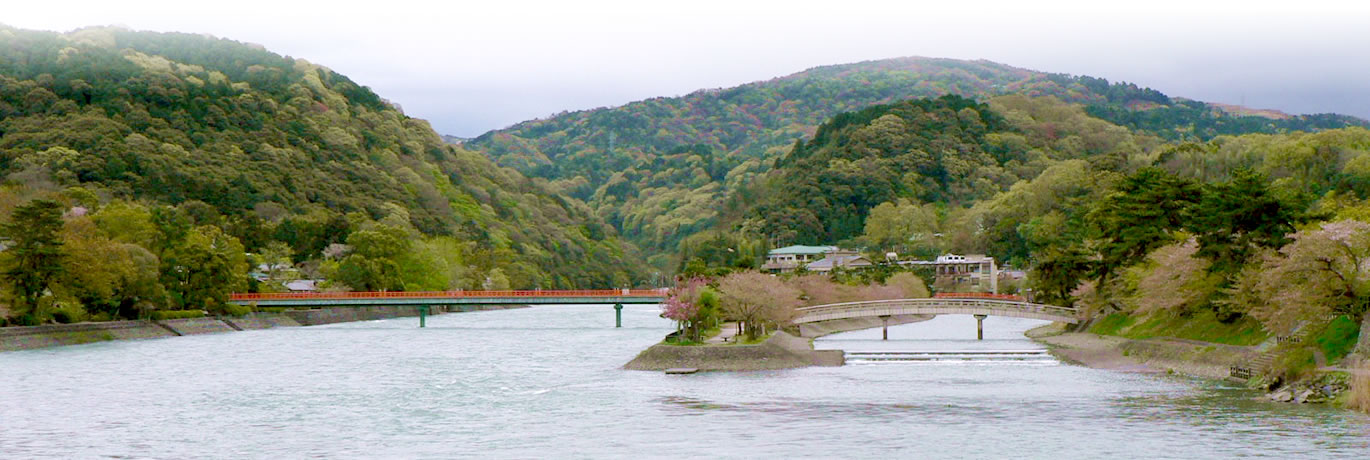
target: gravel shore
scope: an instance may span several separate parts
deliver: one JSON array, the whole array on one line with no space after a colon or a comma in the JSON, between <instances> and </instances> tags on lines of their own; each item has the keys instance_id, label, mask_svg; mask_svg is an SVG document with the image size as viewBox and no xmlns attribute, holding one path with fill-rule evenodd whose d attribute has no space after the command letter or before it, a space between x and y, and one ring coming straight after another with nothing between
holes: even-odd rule
<instances>
[{"instance_id":1,"label":"gravel shore","mask_svg":"<svg viewBox=\"0 0 1370 460\"><path fill-rule=\"evenodd\" d=\"M1027 331L1026 336L1051 347L1052 354L1066 361L1094 368L1127 372L1150 373L1164 373L1173 372L1196 377L1212 379L1231 379L1233 367L1254 368L1253 362L1260 354L1257 347L1228 345L1190 340L1160 337L1144 339L1132 339L1088 333L1066 332L1058 325L1049 325Z\"/></svg>"},{"instance_id":2,"label":"gravel shore","mask_svg":"<svg viewBox=\"0 0 1370 460\"><path fill-rule=\"evenodd\" d=\"M1129 339L1085 333L1073 333L1063 332L1058 325L1052 324L1030 330L1025 333L1028 337L1049 346L1052 354L1065 361L1093 368L1126 372L1149 373L1161 373L1165 371L1123 354L1122 347Z\"/></svg>"}]
</instances>

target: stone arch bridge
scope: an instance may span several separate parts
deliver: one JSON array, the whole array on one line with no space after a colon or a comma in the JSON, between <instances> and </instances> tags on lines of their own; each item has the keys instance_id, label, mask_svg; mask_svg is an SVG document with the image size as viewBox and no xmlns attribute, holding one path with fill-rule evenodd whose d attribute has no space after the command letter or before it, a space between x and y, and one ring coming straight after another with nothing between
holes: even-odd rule
<instances>
[{"instance_id":1,"label":"stone arch bridge","mask_svg":"<svg viewBox=\"0 0 1370 460\"><path fill-rule=\"evenodd\" d=\"M964 314L972 315L978 319L978 337L983 339L983 320L988 316L1002 316L1053 321L1075 324L1079 322L1076 309L1028 302L1015 297L993 295L945 296L930 298L900 299L839 303L798 308L799 316L791 322L796 325L843 319L874 317L884 319L894 316Z\"/></svg>"}]
</instances>

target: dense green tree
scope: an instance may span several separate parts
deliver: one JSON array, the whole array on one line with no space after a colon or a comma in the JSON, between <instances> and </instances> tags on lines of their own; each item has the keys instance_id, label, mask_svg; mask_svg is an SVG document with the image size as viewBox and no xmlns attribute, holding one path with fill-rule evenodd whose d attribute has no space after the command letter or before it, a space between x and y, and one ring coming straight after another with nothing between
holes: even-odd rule
<instances>
[{"instance_id":1,"label":"dense green tree","mask_svg":"<svg viewBox=\"0 0 1370 460\"><path fill-rule=\"evenodd\" d=\"M223 313L229 293L243 289L246 285L248 267L242 244L215 226L192 227L180 241L163 255L163 283L176 301L178 307L184 309L199 309L214 313Z\"/></svg>"},{"instance_id":2,"label":"dense green tree","mask_svg":"<svg viewBox=\"0 0 1370 460\"><path fill-rule=\"evenodd\" d=\"M679 246L680 262L675 272L687 278L698 276L722 276L734 270L745 270L758 268L765 255L767 249L760 239L732 232L706 231L694 235L682 241Z\"/></svg>"},{"instance_id":3,"label":"dense green tree","mask_svg":"<svg viewBox=\"0 0 1370 460\"><path fill-rule=\"evenodd\" d=\"M1295 225L1306 217L1297 207L1278 196L1270 187L1266 178L1259 173L1243 169L1233 173L1230 181L1206 185L1201 198L1188 214L1186 228L1196 235L1199 245L1197 256L1212 260L1211 271L1235 274L1259 248L1279 248L1288 241L1286 235L1295 232Z\"/></svg>"},{"instance_id":4,"label":"dense green tree","mask_svg":"<svg viewBox=\"0 0 1370 460\"><path fill-rule=\"evenodd\" d=\"M80 268L68 270L59 278L57 291L75 298L88 311L99 317L133 319L150 310L166 307L166 293L158 278L159 259L142 247L135 244L121 243L104 235L89 218L77 217L67 220L64 231L63 240L68 253L68 266Z\"/></svg>"},{"instance_id":5,"label":"dense green tree","mask_svg":"<svg viewBox=\"0 0 1370 460\"><path fill-rule=\"evenodd\" d=\"M1034 301L1041 303L1060 305L1070 305L1074 301L1072 293L1076 288L1095 268L1095 261L1090 260L1088 253L1076 246L1060 248L1051 248L1039 255L1031 273L1031 285L1034 291Z\"/></svg>"},{"instance_id":6,"label":"dense green tree","mask_svg":"<svg viewBox=\"0 0 1370 460\"><path fill-rule=\"evenodd\" d=\"M349 287L357 290L370 291L404 290L405 286L401 270L400 261L409 251L412 244L405 230L387 225L378 224L370 228L353 233L347 238L348 245L352 247L352 253L346 256L339 264L335 278Z\"/></svg>"},{"instance_id":7,"label":"dense green tree","mask_svg":"<svg viewBox=\"0 0 1370 460\"><path fill-rule=\"evenodd\" d=\"M34 324L41 320L40 298L47 294L50 286L66 270L65 253L60 235L63 224L62 220L63 206L55 201L45 200L34 200L15 209L9 223L0 227L0 233L8 239L7 249L4 253L4 278L10 284L14 297L13 306L19 323Z\"/></svg>"},{"instance_id":8,"label":"dense green tree","mask_svg":"<svg viewBox=\"0 0 1370 460\"><path fill-rule=\"evenodd\" d=\"M1175 232L1184 226L1189 208L1200 201L1200 189L1191 183L1157 168L1144 168L1120 180L1104 198L1095 204L1087 218L1097 233L1095 246L1101 258L1097 266L1100 280L1104 281L1116 271L1141 261L1153 250L1173 241Z\"/></svg>"},{"instance_id":9,"label":"dense green tree","mask_svg":"<svg viewBox=\"0 0 1370 460\"><path fill-rule=\"evenodd\" d=\"M941 221L936 205L915 203L907 199L901 199L894 202L883 203L872 209L865 223L863 238L869 243L882 250L896 251L902 256L930 257L938 255L943 252L941 233Z\"/></svg>"}]
</instances>

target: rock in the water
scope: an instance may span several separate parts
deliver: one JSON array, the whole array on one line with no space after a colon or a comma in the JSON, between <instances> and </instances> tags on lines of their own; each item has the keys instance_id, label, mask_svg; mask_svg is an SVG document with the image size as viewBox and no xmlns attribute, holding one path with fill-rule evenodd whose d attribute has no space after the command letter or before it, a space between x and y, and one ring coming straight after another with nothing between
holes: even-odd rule
<instances>
[{"instance_id":1,"label":"rock in the water","mask_svg":"<svg viewBox=\"0 0 1370 460\"><path fill-rule=\"evenodd\" d=\"M1294 397L1293 392L1290 388L1286 387L1278 390L1268 395L1268 397L1272 400L1280 402L1289 402L1293 401Z\"/></svg>"},{"instance_id":2,"label":"rock in the water","mask_svg":"<svg viewBox=\"0 0 1370 460\"><path fill-rule=\"evenodd\" d=\"M1315 394L1314 390L1310 389L1304 389L1299 391L1294 399L1294 401L1301 404L1308 403L1311 397Z\"/></svg>"}]
</instances>

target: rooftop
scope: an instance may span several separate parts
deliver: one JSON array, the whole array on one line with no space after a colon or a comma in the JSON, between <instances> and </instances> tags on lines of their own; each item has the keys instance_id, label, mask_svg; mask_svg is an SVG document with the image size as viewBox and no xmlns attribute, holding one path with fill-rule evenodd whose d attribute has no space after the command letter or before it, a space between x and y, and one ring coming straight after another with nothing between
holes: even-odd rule
<instances>
[{"instance_id":1,"label":"rooftop","mask_svg":"<svg viewBox=\"0 0 1370 460\"><path fill-rule=\"evenodd\" d=\"M864 256L858 255L842 255L840 256L829 256L807 265L807 269L815 271L829 271L836 267L863 267L872 265Z\"/></svg>"},{"instance_id":2,"label":"rooftop","mask_svg":"<svg viewBox=\"0 0 1370 460\"><path fill-rule=\"evenodd\" d=\"M771 250L768 255L791 254L805 254L818 255L830 252L837 251L839 247L833 246L815 246L794 245Z\"/></svg>"},{"instance_id":3,"label":"rooftop","mask_svg":"<svg viewBox=\"0 0 1370 460\"><path fill-rule=\"evenodd\" d=\"M992 262L994 258L981 254L964 255L949 254L945 254L931 261L924 260L904 261L898 262L902 265L927 265L950 264L970 264Z\"/></svg>"}]
</instances>

